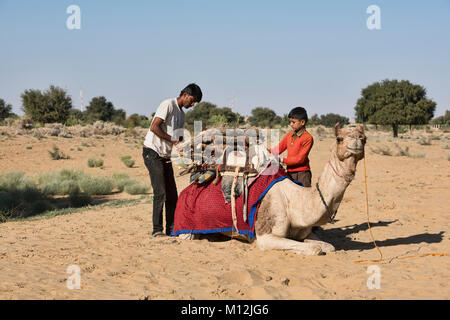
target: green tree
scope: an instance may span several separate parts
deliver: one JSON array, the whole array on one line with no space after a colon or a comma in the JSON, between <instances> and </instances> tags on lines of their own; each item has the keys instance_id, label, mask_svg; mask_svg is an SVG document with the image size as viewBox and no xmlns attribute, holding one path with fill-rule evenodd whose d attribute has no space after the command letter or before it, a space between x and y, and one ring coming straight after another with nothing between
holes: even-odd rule
<instances>
[{"instance_id":1,"label":"green tree","mask_svg":"<svg viewBox=\"0 0 450 320\"><path fill-rule=\"evenodd\" d=\"M149 121L147 117L143 115L140 115L135 113L135 114L130 115L126 120L125 123L125 127L129 128L133 128L138 126L143 127L147 127L147 122L149 125Z\"/></svg>"},{"instance_id":2,"label":"green tree","mask_svg":"<svg viewBox=\"0 0 450 320\"><path fill-rule=\"evenodd\" d=\"M260 127L267 127L271 128L275 125L277 125L281 123L281 117L277 116L275 112L269 108L261 107L257 107L251 110L251 115L248 119L250 125Z\"/></svg>"},{"instance_id":3,"label":"green tree","mask_svg":"<svg viewBox=\"0 0 450 320\"><path fill-rule=\"evenodd\" d=\"M431 120L430 123L434 125L450 125L450 110L446 110L445 114L442 116L437 117Z\"/></svg>"},{"instance_id":4,"label":"green tree","mask_svg":"<svg viewBox=\"0 0 450 320\"><path fill-rule=\"evenodd\" d=\"M202 124L203 128L207 127L212 115L212 111L217 109L216 105L209 102L201 102L191 110L186 113L185 118L187 124L191 126L195 125L194 124L194 121L202 121Z\"/></svg>"},{"instance_id":5,"label":"green tree","mask_svg":"<svg viewBox=\"0 0 450 320\"><path fill-rule=\"evenodd\" d=\"M243 117L237 113L235 113L228 107L218 108L216 105L209 102L200 102L194 109L187 112L186 115L186 122L189 126L193 126L194 121L202 121L203 128L214 126L223 125L238 125L244 123L244 117Z\"/></svg>"},{"instance_id":6,"label":"green tree","mask_svg":"<svg viewBox=\"0 0 450 320\"><path fill-rule=\"evenodd\" d=\"M116 109L118 110L114 110L113 113L111 121L120 126L126 126L126 112L122 109Z\"/></svg>"},{"instance_id":7,"label":"green tree","mask_svg":"<svg viewBox=\"0 0 450 320\"><path fill-rule=\"evenodd\" d=\"M413 84L406 80L399 81L397 80L384 80L368 86L361 91L362 96L357 102L355 109L357 122L369 123L373 124L392 125L394 138L398 136L398 126L403 125L424 124L428 123L433 116L436 107L436 103L426 97L426 89L422 86Z\"/></svg>"},{"instance_id":8,"label":"green tree","mask_svg":"<svg viewBox=\"0 0 450 320\"><path fill-rule=\"evenodd\" d=\"M77 109L71 109L69 113L69 114L68 118L65 123L67 126L82 125L86 124L86 114L81 111Z\"/></svg>"},{"instance_id":9,"label":"green tree","mask_svg":"<svg viewBox=\"0 0 450 320\"><path fill-rule=\"evenodd\" d=\"M11 111L12 109L12 105L8 104L2 99L0 99L0 121L4 120L5 119L14 115Z\"/></svg>"},{"instance_id":10,"label":"green tree","mask_svg":"<svg viewBox=\"0 0 450 320\"><path fill-rule=\"evenodd\" d=\"M113 103L109 101L103 96L95 97L90 101L90 105L86 107L86 111L88 122L92 123L99 120L104 122L111 121L114 115L115 110Z\"/></svg>"},{"instance_id":11,"label":"green tree","mask_svg":"<svg viewBox=\"0 0 450 320\"><path fill-rule=\"evenodd\" d=\"M328 114L320 116L319 124L324 126L327 127L335 127L333 126L337 123L341 123L340 124L341 127L345 125L349 124L349 118L342 116L338 114L330 113L328 113Z\"/></svg>"},{"instance_id":12,"label":"green tree","mask_svg":"<svg viewBox=\"0 0 450 320\"><path fill-rule=\"evenodd\" d=\"M39 90L26 90L21 94L22 102L22 108L26 115L30 117L34 121L44 123L65 123L69 116L69 113L72 108L72 101L70 96L68 96L66 91L61 88L52 85L43 93Z\"/></svg>"},{"instance_id":13,"label":"green tree","mask_svg":"<svg viewBox=\"0 0 450 320\"><path fill-rule=\"evenodd\" d=\"M309 119L308 121L308 125L311 126L315 126L320 124L320 119L318 115L317 114L313 114Z\"/></svg>"}]
</instances>

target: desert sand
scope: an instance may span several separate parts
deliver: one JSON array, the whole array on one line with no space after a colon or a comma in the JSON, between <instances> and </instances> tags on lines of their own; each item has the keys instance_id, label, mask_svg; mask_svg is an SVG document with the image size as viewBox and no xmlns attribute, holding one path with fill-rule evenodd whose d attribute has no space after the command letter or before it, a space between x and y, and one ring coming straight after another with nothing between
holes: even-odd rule
<instances>
[{"instance_id":1,"label":"desert sand","mask_svg":"<svg viewBox=\"0 0 450 320\"><path fill-rule=\"evenodd\" d=\"M336 252L321 256L302 256L281 251L261 251L255 245L235 240L209 240L185 241L175 238L148 239L152 228L152 204L144 201L137 205L115 208L92 209L51 218L38 217L0 224L0 299L448 299L450 295L450 256L429 256L401 259L406 256L450 252L449 222L450 188L449 133L442 134L440 140L433 140L431 145L421 145L412 139L390 139L389 134L369 131L366 151L369 209L372 231L385 259L377 264L381 273L380 289L368 289L367 282L369 277L368 266L354 263L362 259L377 259L379 255L371 240L366 222L363 161L358 164L356 177L347 190L337 215L335 224L326 224L319 232L320 237L336 246ZM125 143L122 139L64 138L48 137L40 140L26 135L0 139L0 172L21 171L32 177L40 172L54 171L64 168L79 169L94 175L107 175L122 172L149 185L149 174L142 161L140 143ZM312 132L316 140L310 156L314 183L328 160L332 136L320 138ZM424 154L424 157L388 156L374 153L369 147L383 144L394 149L394 142L403 148L409 146L410 154ZM66 268L76 264L81 270L81 289L69 290L65 282L69 276ZM72 157L68 160L50 160L48 153L54 143ZM89 157L98 157L104 152L104 169L88 168L86 162ZM134 168L126 168L118 157L128 154L136 160ZM177 178L178 192L188 185L188 175ZM123 193L110 198L140 198ZM77 151L83 142L90 143L92 147L82 147L84 151Z\"/></svg>"}]
</instances>

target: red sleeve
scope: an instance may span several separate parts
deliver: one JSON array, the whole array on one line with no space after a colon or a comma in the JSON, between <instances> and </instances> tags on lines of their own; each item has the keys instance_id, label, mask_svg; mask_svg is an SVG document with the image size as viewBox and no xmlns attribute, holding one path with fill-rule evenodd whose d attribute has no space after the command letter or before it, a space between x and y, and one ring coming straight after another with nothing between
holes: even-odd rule
<instances>
[{"instance_id":1,"label":"red sleeve","mask_svg":"<svg viewBox=\"0 0 450 320\"><path fill-rule=\"evenodd\" d=\"M276 147L272 148L268 151L271 151L269 152L275 155L278 155L282 153L286 150L287 146L287 138L289 134L286 134L280 143Z\"/></svg>"},{"instance_id":2,"label":"red sleeve","mask_svg":"<svg viewBox=\"0 0 450 320\"><path fill-rule=\"evenodd\" d=\"M301 142L300 147L300 149L296 155L289 157L283 159L283 162L289 166L299 166L304 164L308 157L310 151L313 145L313 139L310 135L309 137L305 138L305 140Z\"/></svg>"}]
</instances>

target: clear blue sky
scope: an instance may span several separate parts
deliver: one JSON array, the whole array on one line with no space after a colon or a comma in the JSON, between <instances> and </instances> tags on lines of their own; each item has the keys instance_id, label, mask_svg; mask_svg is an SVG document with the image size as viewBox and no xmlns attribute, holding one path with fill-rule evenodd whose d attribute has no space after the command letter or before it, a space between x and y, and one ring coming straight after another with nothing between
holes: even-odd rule
<instances>
[{"instance_id":1,"label":"clear blue sky","mask_svg":"<svg viewBox=\"0 0 450 320\"><path fill-rule=\"evenodd\" d=\"M123 108L129 114L136 113L150 115L163 99L177 96L180 90L188 83L195 82L201 86L205 101L213 102L220 107L229 106L235 96L235 111L248 115L253 107L262 106L272 108L281 116L297 105L306 107L309 114L334 112L354 118L354 106L362 88L376 81L387 79L406 79L426 87L429 97L437 103L436 116L442 115L450 106L450 0L380 0L304 1L226 0L154 1L58 0L48 1L0 0L0 97L13 105L13 111L22 115L20 94L26 89L46 89L52 84L65 88L72 97L74 107L80 108L79 91L83 89L85 105L95 96L104 95L118 108ZM67 7L76 3L81 9L81 30L66 29ZM370 5L378 5L381 10L381 30L368 30L366 9Z\"/></svg>"}]
</instances>

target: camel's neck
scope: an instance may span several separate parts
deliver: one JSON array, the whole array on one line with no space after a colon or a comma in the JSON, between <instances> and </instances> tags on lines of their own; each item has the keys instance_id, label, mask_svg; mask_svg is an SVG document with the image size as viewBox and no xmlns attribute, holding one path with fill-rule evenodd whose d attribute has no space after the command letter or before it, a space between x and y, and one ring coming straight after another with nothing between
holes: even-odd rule
<instances>
[{"instance_id":1,"label":"camel's neck","mask_svg":"<svg viewBox=\"0 0 450 320\"><path fill-rule=\"evenodd\" d=\"M318 190L314 184L312 187L313 197L318 209L316 218L321 226L329 221L329 213L334 214L337 210L341 202L346 189L354 177L356 165L356 160L352 157L344 161L340 161L337 157L335 152L333 151L329 161L327 162L321 175L318 180L318 185L323 198L330 212L328 212L323 202Z\"/></svg>"}]
</instances>

